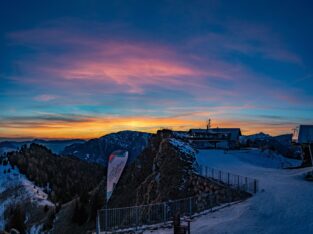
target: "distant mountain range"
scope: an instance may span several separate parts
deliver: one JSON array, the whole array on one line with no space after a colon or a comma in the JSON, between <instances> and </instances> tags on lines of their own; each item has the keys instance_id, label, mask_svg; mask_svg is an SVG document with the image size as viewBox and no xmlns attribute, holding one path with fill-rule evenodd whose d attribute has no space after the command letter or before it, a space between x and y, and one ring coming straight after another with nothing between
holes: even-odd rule
<instances>
[{"instance_id":1,"label":"distant mountain range","mask_svg":"<svg viewBox=\"0 0 313 234\"><path fill-rule=\"evenodd\" d=\"M120 131L120 132L108 134L103 136L99 138L92 139L87 141L78 139L62 140L46 140L38 139L23 141L8 140L0 142L0 155L4 153L15 151L20 149L23 144L29 146L32 142L46 147L56 154L67 156L73 156L82 160L94 163L102 164L102 165L106 164L108 156L115 150L119 149L123 149L129 151L129 158L128 163L132 162L146 147L152 134L143 132L131 131Z\"/></svg>"},{"instance_id":2,"label":"distant mountain range","mask_svg":"<svg viewBox=\"0 0 313 234\"><path fill-rule=\"evenodd\" d=\"M62 140L51 140L33 139L35 140L23 141L4 141L0 142L0 154L4 154L3 153L15 151L21 148L22 145L30 145L31 143L35 143L46 147L52 151L54 153L58 154L63 151L65 147L74 144L81 144L86 142L87 141L78 139Z\"/></svg>"},{"instance_id":3,"label":"distant mountain range","mask_svg":"<svg viewBox=\"0 0 313 234\"><path fill-rule=\"evenodd\" d=\"M129 151L129 162L121 176L120 180L110 200L109 207L116 207L154 203L197 195L196 187L197 183L193 182L195 177L196 160L195 155L196 151L187 143L175 138L174 133L164 130L154 134L130 131L124 131L110 134L78 144L73 144L66 147L59 157L43 146L38 144L31 144L26 147L21 147L19 151L10 152L4 157L0 158L0 184L5 185L0 187L0 204L7 202L0 211L0 218L11 208L25 207L27 216L21 218L28 233L36 233L31 231L35 229L37 233L55 233L59 234L72 233L82 234L95 228L97 210L103 207L106 175L106 169L102 166L91 162L104 163L111 152L118 149L124 149ZM14 220L16 216L12 215L2 220L2 227ZM1 146L14 148L16 142L4 142ZM27 190L27 194L18 195L23 192ZM213 190L217 185L212 182ZM9 182L14 178L13 183ZM17 181L19 186L15 186Z\"/></svg>"},{"instance_id":4,"label":"distant mountain range","mask_svg":"<svg viewBox=\"0 0 313 234\"><path fill-rule=\"evenodd\" d=\"M73 156L86 161L91 162L98 163L104 165L107 163L107 159L110 154L114 151L119 149L123 149L129 151L129 158L128 163L132 162L147 146L150 138L153 134L148 133L133 131L119 131L121 132L113 133L94 139L92 139L82 144L73 144L66 147L61 153L63 155Z\"/></svg>"}]
</instances>

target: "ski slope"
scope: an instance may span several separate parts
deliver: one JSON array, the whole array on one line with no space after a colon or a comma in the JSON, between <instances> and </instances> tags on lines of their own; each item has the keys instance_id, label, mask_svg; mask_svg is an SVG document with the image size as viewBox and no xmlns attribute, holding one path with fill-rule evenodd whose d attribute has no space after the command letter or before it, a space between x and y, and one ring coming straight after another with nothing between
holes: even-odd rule
<instances>
[{"instance_id":1,"label":"ski slope","mask_svg":"<svg viewBox=\"0 0 313 234\"><path fill-rule=\"evenodd\" d=\"M279 155L267 155L268 152L262 152L253 149L244 151L233 151L225 152L221 150L201 150L197 155L197 159L200 164L245 176L249 176L259 180L260 192L255 195L251 198L238 204L223 209L194 219L191 224L191 233L204 234L208 233L221 234L231 233L240 234L252 234L259 233L280 234L313 233L313 183L303 180L303 174L311 169L281 169L289 165L297 166L300 163L295 160L291 160L283 158ZM172 229L155 230L153 233L171 233ZM150 234L150 231L145 232Z\"/></svg>"}]
</instances>

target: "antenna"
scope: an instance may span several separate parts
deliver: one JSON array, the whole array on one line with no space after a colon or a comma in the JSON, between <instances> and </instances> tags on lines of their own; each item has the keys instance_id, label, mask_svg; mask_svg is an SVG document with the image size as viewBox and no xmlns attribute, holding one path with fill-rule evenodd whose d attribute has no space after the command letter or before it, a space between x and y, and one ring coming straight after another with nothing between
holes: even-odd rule
<instances>
[{"instance_id":1,"label":"antenna","mask_svg":"<svg viewBox=\"0 0 313 234\"><path fill-rule=\"evenodd\" d=\"M297 132L298 134L298 131L299 127L296 127L292 129L294 137L296 134Z\"/></svg>"},{"instance_id":2,"label":"antenna","mask_svg":"<svg viewBox=\"0 0 313 234\"><path fill-rule=\"evenodd\" d=\"M211 128L211 119L209 118L207 122L207 130Z\"/></svg>"}]
</instances>

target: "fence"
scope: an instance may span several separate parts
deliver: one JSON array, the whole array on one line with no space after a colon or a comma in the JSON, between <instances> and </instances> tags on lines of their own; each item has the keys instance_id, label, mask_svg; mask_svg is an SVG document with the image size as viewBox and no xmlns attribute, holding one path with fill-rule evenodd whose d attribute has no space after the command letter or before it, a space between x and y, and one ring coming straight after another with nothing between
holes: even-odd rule
<instances>
[{"instance_id":1,"label":"fence","mask_svg":"<svg viewBox=\"0 0 313 234\"><path fill-rule=\"evenodd\" d=\"M191 197L177 200L154 204L129 207L104 209L98 211L97 224L97 232L110 231L116 231L124 229L136 229L143 226L170 222L174 214L178 212L182 216L189 216L209 210L210 211L214 207L240 200L247 196L247 193L256 193L258 184L257 180L206 167L199 167L199 175L207 178L221 184L226 185L229 189L224 190L220 194L214 193L204 193L199 196Z\"/></svg>"},{"instance_id":2,"label":"fence","mask_svg":"<svg viewBox=\"0 0 313 234\"><path fill-rule=\"evenodd\" d=\"M198 173L202 176L215 181L216 182L229 186L231 188L246 192L253 194L257 193L258 189L258 180L257 180L253 178L242 176L223 171L205 166L200 166L199 169Z\"/></svg>"}]
</instances>

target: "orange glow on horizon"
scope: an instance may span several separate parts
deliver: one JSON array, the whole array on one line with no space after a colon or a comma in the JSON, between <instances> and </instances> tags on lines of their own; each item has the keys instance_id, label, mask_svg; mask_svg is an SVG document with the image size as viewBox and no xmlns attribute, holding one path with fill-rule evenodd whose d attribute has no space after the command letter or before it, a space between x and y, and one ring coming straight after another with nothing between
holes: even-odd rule
<instances>
[{"instance_id":1,"label":"orange glow on horizon","mask_svg":"<svg viewBox=\"0 0 313 234\"><path fill-rule=\"evenodd\" d=\"M79 121L69 122L47 121L43 121L36 123L5 123L0 127L1 135L0 137L7 138L25 138L62 139L71 139L75 138L86 139L96 138L107 134L124 130L130 130L154 133L158 130L164 128L175 130L188 130L191 128L205 128L205 120L197 120L169 117L100 117L98 118L89 118ZM237 121L224 119L212 124L212 127L237 127L241 128L242 134L248 135L254 133L263 132L275 135L290 133L293 126L288 125L271 126L273 125L258 122L237 120Z\"/></svg>"}]
</instances>

